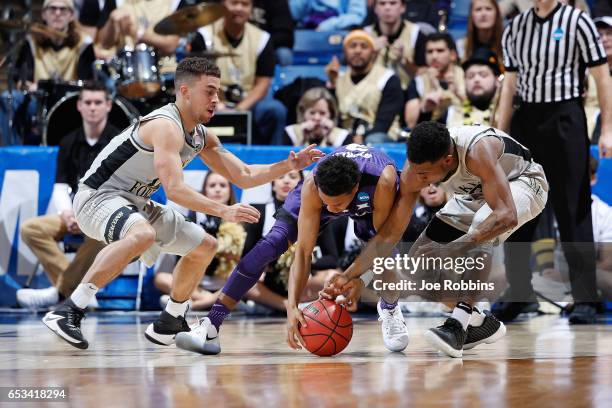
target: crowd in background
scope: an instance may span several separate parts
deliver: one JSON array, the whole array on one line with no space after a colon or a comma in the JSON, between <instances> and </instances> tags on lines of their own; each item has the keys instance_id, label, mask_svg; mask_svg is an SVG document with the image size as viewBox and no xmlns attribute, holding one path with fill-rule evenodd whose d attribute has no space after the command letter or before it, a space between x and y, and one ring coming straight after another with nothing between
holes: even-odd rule
<instances>
[{"instance_id":1,"label":"crowd in background","mask_svg":"<svg viewBox=\"0 0 612 408\"><path fill-rule=\"evenodd\" d=\"M29 31L14 54L0 107L0 145L45 143L39 110L49 109L69 91L78 91L77 108L83 125L55 143L60 146L54 199L61 203L59 215L49 215L24 222L21 228L22 237L39 259L53 286L47 289L20 289L17 300L25 308L47 307L68 296L88 267L87 261L101 244L87 240L78 247L76 259L69 262L55 244L69 234L80 235L70 205L70 193L97 153L118 132L110 114L114 98L122 95L131 102L134 116L143 115L172 99L172 73L177 61L189 54L215 56L221 71L221 91L218 113L252 112L253 144L302 146L312 143L331 148L352 143L403 143L418 122L433 120L452 126L476 124L498 125L499 105L508 58L502 39L509 20L534 6L531 0L474 0L470 3L432 0L221 0L227 11L223 17L184 35L160 35L152 28L173 13L199 3L193 0L44 0L39 18L52 32ZM259 208L262 214L260 224L245 226L229 223L201 214L186 214L219 240L219 252L198 289L191 295L194 309L208 309L236 263L271 226L272 215L303 175L294 171L272 183L270 201ZM271 89L277 66L292 66L295 29L342 32L342 52L324 63L325 78L312 74L276 91L286 96L276 99ZM321 236L313 260L313 273L303 301L315 298L329 273L348 265L360 248L348 219L328 226ZM161 88L121 89L122 80L94 61L110 61L142 46L155 52ZM285 310L287 276L292 259L291 247L245 297L272 311ZM581 102L586 113L587 136L596 145L602 131L598 85L584 63L580 75ZM569 4L591 15L607 58L608 70L612 75L612 13L609 2L578 0ZM424 190L404 239L413 240L445 201L445 193L433 185ZM225 203L236 201L230 184L220 174L208 173L201 188L202 194ZM172 279L171 271L175 258L158 261L154 286L163 294L168 294ZM609 237L612 221L609 207L598 199L592 222ZM465 18L463 31L449 30L449 23ZM609 266L609 254L599 257L601 268ZM67 85L79 80L95 82L73 88ZM254 311L252 301L246 310Z\"/></svg>"}]
</instances>

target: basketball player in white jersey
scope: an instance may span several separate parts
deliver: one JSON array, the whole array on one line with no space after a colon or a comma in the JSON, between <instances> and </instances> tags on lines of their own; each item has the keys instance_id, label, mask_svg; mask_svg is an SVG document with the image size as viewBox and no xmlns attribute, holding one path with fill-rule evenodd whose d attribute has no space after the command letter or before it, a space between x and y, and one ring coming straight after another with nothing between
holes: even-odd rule
<instances>
[{"instance_id":1,"label":"basketball player in white jersey","mask_svg":"<svg viewBox=\"0 0 612 408\"><path fill-rule=\"evenodd\" d=\"M55 333L74 347L87 349L88 343L81 333L80 324L86 307L97 291L117 277L130 261L138 256L147 265L152 265L161 251L182 256L175 268L171 299L159 318L146 329L145 337L156 344L171 345L177 332L191 330L185 320L189 298L216 252L216 240L195 223L189 222L178 212L150 200L150 196L162 185L168 199L182 206L195 211L217 216L232 222L257 222L260 212L246 204L225 205L214 202L184 183L182 169L197 155L211 168L241 188L247 188L270 182L289 171L303 169L321 157L322 153L310 146L297 153L291 152L288 159L271 165L247 165L224 148L217 137L204 126L211 118L219 101L220 72L217 66L203 58L186 58L178 64L175 75L176 101L152 112L114 138L100 153L81 180L74 201L75 216L82 231L92 238L108 244L98 255L76 290L57 310L48 313L42 320Z\"/></svg>"},{"instance_id":2,"label":"basketball player in white jersey","mask_svg":"<svg viewBox=\"0 0 612 408\"><path fill-rule=\"evenodd\" d=\"M414 128L408 141L407 161L402 171L400 186L400 196L385 223L356 260L344 273L335 275L322 292L323 297L334 297L340 294L346 295L346 299L340 301L353 309L363 287L362 280L357 278L371 268L375 259L388 256L400 239L409 222L421 188L439 182L451 197L447 203L436 215L411 248L409 256L417 258L421 254L432 256L469 256L504 241L518 228L541 213L547 200L548 186L542 167L533 161L528 150L502 131L491 127L477 125L449 128L435 122L422 122ZM491 343L505 335L505 326L488 312L483 313L472 306L478 294L461 290L455 293L456 304L450 318L441 326L429 330L424 336L433 347L453 357L461 357L463 351L482 343ZM414 277L405 272L403 277L413 281ZM489 271L484 270L483 278Z\"/></svg>"}]
</instances>

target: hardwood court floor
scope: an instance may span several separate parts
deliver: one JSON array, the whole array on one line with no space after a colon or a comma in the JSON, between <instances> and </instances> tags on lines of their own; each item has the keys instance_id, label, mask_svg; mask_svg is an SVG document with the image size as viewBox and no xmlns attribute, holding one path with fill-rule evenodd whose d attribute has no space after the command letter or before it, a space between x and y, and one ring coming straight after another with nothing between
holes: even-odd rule
<instances>
[{"instance_id":1,"label":"hardwood court floor","mask_svg":"<svg viewBox=\"0 0 612 408\"><path fill-rule=\"evenodd\" d=\"M357 319L352 341L344 353L332 358L322 358L291 350L285 345L284 319L233 319L226 322L221 333L222 354L218 356L202 356L171 347L165 348L150 344L142 335L147 325L155 316L151 314L93 314L83 321L84 332L91 344L89 350L76 350L57 338L38 321L41 316L0 314L0 387L51 386L68 387L68 403L12 403L0 402L0 406L145 407L321 407L344 406L375 408L382 407L438 406L443 407L565 407L612 406L612 326L609 318L594 326L570 327L566 320L553 316L543 316L510 325L506 337L496 344L480 346L464 353L463 359L452 359L432 351L423 339L423 331L440 322L441 318L407 318L412 341L404 353L389 353L383 346L378 322L372 317Z\"/></svg>"}]
</instances>

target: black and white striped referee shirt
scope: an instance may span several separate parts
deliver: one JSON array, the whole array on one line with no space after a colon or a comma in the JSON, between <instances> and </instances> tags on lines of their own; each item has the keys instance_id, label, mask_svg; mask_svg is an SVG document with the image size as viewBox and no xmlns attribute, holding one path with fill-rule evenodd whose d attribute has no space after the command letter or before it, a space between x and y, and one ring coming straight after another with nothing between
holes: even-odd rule
<instances>
[{"instance_id":1,"label":"black and white striped referee shirt","mask_svg":"<svg viewBox=\"0 0 612 408\"><path fill-rule=\"evenodd\" d=\"M582 11L559 3L553 11L545 18L537 17L534 7L513 18L504 31L502 39L504 62L507 71L517 71L517 92L523 101L529 103L545 103L571 100L581 96L586 68L607 63L606 55L599 36L594 24L588 15Z\"/></svg>"}]
</instances>

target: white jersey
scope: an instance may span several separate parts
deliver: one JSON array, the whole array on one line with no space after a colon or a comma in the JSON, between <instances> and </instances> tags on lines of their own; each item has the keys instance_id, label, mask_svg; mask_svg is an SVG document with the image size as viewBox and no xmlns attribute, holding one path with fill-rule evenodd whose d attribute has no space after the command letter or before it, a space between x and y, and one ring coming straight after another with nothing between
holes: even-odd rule
<instances>
[{"instance_id":1,"label":"white jersey","mask_svg":"<svg viewBox=\"0 0 612 408\"><path fill-rule=\"evenodd\" d=\"M442 183L442 187L449 193L459 195L467 195L475 197L482 197L482 190L481 179L468 171L466 164L466 158L469 151L476 142L486 137L495 137L503 143L503 151L497 161L501 166L509 181L516 179L521 176L538 177L544 177L540 166L532 162L530 151L504 132L489 126L473 125L471 126L461 126L449 128L449 133L458 153L458 168L449 178Z\"/></svg>"},{"instance_id":2,"label":"white jersey","mask_svg":"<svg viewBox=\"0 0 612 408\"><path fill-rule=\"evenodd\" d=\"M206 141L206 127L200 124L196 126L192 134L187 133L183 126L178 108L171 103L153 111L112 139L109 143L98 155L87 172L80 180L80 188L88 188L103 191L120 191L121 195L131 197L137 201L148 200L153 193L158 190L161 184L155 170L154 163L153 147L143 143L138 133L140 125L147 121L158 118L164 118L175 123L184 131L184 142L180 152L181 161L184 168L204 148Z\"/></svg>"}]
</instances>

